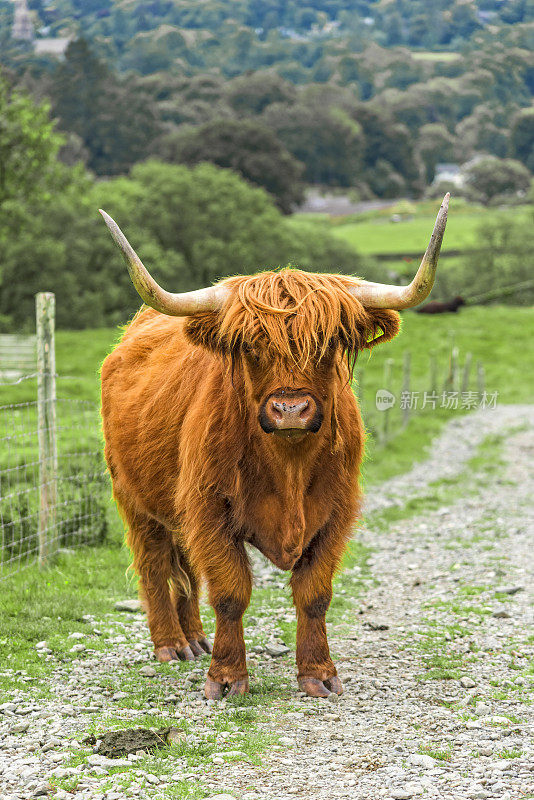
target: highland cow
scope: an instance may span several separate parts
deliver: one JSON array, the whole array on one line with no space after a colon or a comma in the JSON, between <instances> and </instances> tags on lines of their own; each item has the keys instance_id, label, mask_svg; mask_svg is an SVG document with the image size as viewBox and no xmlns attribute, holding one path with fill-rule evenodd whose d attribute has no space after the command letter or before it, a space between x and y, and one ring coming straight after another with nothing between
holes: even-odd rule
<instances>
[{"instance_id":1,"label":"highland cow","mask_svg":"<svg viewBox=\"0 0 534 800\"><path fill-rule=\"evenodd\" d=\"M247 546L258 548L278 569L292 571L290 583L297 616L297 648L298 684L309 696L324 697L343 690L328 650L325 616L332 597L332 581L360 511L359 471L364 448L364 429L350 381L357 353L393 338L399 330L398 310L418 304L428 296L433 283L447 216L447 195L437 218L432 238L413 282L405 287L382 285L340 275L314 274L291 268L223 280L214 286L182 294L169 294L156 284L111 218L102 213L127 262L134 285L147 305L134 318L116 349L106 358L102 370L102 408L106 454L115 498L127 526L127 539L138 574L157 660L189 659L211 650L199 615L199 585L204 579L216 618L216 633L204 694L213 699L249 691L242 618L251 597L252 579Z\"/></svg>"}]
</instances>

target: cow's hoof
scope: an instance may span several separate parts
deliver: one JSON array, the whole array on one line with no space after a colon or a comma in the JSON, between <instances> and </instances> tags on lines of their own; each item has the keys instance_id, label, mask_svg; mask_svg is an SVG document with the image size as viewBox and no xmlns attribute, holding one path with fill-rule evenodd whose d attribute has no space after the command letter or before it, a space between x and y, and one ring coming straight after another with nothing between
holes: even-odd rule
<instances>
[{"instance_id":1,"label":"cow's hoof","mask_svg":"<svg viewBox=\"0 0 534 800\"><path fill-rule=\"evenodd\" d=\"M169 646L165 646L163 647L155 648L154 653L155 657L158 661L163 663L171 661L178 660L178 654L176 648Z\"/></svg>"},{"instance_id":2,"label":"cow's hoof","mask_svg":"<svg viewBox=\"0 0 534 800\"><path fill-rule=\"evenodd\" d=\"M189 645L195 657L201 656L205 654L211 654L212 650L211 643L204 637L198 640L194 639L189 641Z\"/></svg>"},{"instance_id":3,"label":"cow's hoof","mask_svg":"<svg viewBox=\"0 0 534 800\"><path fill-rule=\"evenodd\" d=\"M218 700L222 699L226 688L228 688L228 696L237 696L246 694L249 690L249 683L247 678L229 683L222 683L215 681L208 676L206 682L204 690L205 695L208 700Z\"/></svg>"},{"instance_id":4,"label":"cow's hoof","mask_svg":"<svg viewBox=\"0 0 534 800\"><path fill-rule=\"evenodd\" d=\"M324 680L324 682L316 678L304 676L298 679L299 689L309 696L314 697L327 697L333 693L340 695L343 693L343 688L341 682L337 676L332 677Z\"/></svg>"},{"instance_id":5,"label":"cow's hoof","mask_svg":"<svg viewBox=\"0 0 534 800\"><path fill-rule=\"evenodd\" d=\"M244 678L246 679L236 681L230 684L229 685L228 696L241 696L247 694L249 691L249 683L248 678Z\"/></svg>"},{"instance_id":6,"label":"cow's hoof","mask_svg":"<svg viewBox=\"0 0 534 800\"><path fill-rule=\"evenodd\" d=\"M177 654L179 659L185 661L190 661L195 660L195 655L192 649L188 644L182 648L177 650Z\"/></svg>"},{"instance_id":7,"label":"cow's hoof","mask_svg":"<svg viewBox=\"0 0 534 800\"><path fill-rule=\"evenodd\" d=\"M189 646L193 653L195 657L201 656L203 653L203 651L200 646L198 642L199 641L192 639L194 640L189 640Z\"/></svg>"},{"instance_id":8,"label":"cow's hoof","mask_svg":"<svg viewBox=\"0 0 534 800\"><path fill-rule=\"evenodd\" d=\"M338 676L333 676L333 677L324 681L324 685L333 693L339 695L343 695L343 686Z\"/></svg>"},{"instance_id":9,"label":"cow's hoof","mask_svg":"<svg viewBox=\"0 0 534 800\"><path fill-rule=\"evenodd\" d=\"M155 649L154 652L155 657L158 661L163 663L172 661L181 660L189 661L196 659L190 646L187 645L181 648L177 646L163 646Z\"/></svg>"}]
</instances>

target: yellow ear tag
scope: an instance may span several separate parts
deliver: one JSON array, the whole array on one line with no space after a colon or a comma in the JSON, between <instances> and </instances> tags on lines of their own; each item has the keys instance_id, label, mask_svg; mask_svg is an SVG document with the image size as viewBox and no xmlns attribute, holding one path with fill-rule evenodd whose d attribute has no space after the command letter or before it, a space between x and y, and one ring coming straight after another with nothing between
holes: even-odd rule
<instances>
[{"instance_id":1,"label":"yellow ear tag","mask_svg":"<svg viewBox=\"0 0 534 800\"><path fill-rule=\"evenodd\" d=\"M384 331L378 326L377 327L374 334L370 334L367 339L367 342L370 342L384 335Z\"/></svg>"}]
</instances>

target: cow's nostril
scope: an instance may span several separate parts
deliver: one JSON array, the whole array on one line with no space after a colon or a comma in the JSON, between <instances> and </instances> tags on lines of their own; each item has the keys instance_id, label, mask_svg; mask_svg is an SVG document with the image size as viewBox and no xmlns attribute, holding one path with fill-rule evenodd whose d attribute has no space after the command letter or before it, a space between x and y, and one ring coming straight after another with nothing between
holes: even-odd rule
<instances>
[{"instance_id":1,"label":"cow's nostril","mask_svg":"<svg viewBox=\"0 0 534 800\"><path fill-rule=\"evenodd\" d=\"M285 408L285 404L274 401L272 401L271 406L271 412L274 418L278 420L282 420L284 415Z\"/></svg>"},{"instance_id":2,"label":"cow's nostril","mask_svg":"<svg viewBox=\"0 0 534 800\"><path fill-rule=\"evenodd\" d=\"M309 414L309 408L310 404L308 400L305 400L299 407L299 415L301 418L305 418L310 415Z\"/></svg>"}]
</instances>

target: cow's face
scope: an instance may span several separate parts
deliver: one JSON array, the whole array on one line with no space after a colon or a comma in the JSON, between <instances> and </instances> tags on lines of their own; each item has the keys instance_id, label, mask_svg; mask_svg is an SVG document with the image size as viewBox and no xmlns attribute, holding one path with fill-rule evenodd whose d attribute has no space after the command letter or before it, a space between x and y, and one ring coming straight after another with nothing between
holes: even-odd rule
<instances>
[{"instance_id":1,"label":"cow's face","mask_svg":"<svg viewBox=\"0 0 534 800\"><path fill-rule=\"evenodd\" d=\"M295 443L312 434L317 434L330 414L336 371L339 367L339 352L332 346L320 360L311 359L303 369L298 362L269 356L267 347L264 351L256 346L245 346L241 358L242 368L247 399L252 417L257 420L263 433L280 437Z\"/></svg>"},{"instance_id":2,"label":"cow's face","mask_svg":"<svg viewBox=\"0 0 534 800\"><path fill-rule=\"evenodd\" d=\"M258 433L282 442L296 444L306 439L329 435L334 428L336 394L350 381L350 370L360 350L392 338L399 330L398 313L382 309L366 309L357 301L340 292L328 294L326 303L318 292L306 294L303 290L304 301L293 297L291 307L299 306L297 311L265 307L263 303L256 309L237 300L221 312L209 312L190 317L185 324L185 333L194 344L207 348L226 359L235 379L240 376L239 402L245 400L247 416L256 425Z\"/></svg>"}]
</instances>

